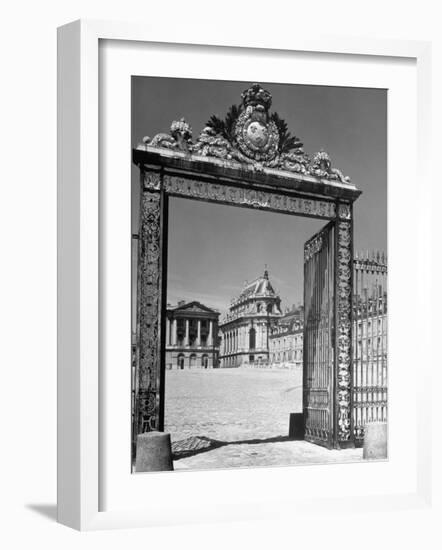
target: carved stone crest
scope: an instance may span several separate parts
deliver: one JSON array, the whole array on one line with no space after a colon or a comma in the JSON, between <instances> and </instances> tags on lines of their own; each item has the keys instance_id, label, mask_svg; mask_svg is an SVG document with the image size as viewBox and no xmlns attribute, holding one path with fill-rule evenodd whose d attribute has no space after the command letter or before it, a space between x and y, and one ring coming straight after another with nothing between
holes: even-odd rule
<instances>
[{"instance_id":1,"label":"carved stone crest","mask_svg":"<svg viewBox=\"0 0 442 550\"><path fill-rule=\"evenodd\" d=\"M160 133L151 138L146 136L139 148L152 147L171 149L190 154L236 162L246 165L251 169L259 170L269 168L309 175L322 179L326 179L346 184L350 184L350 179L332 165L330 157L325 151L318 152L312 158L304 152L302 142L288 131L287 123L275 112L270 112L273 96L258 84L253 84L241 94L241 105L231 105L223 119L213 114L196 140L192 142L192 128L183 118L172 122L170 133Z\"/></svg>"},{"instance_id":2,"label":"carved stone crest","mask_svg":"<svg viewBox=\"0 0 442 550\"><path fill-rule=\"evenodd\" d=\"M243 101L242 108L243 109L236 122L234 130L235 137L238 147L245 156L256 161L269 161L274 160L278 152L279 133L275 123L269 118L269 109L271 105L271 96L258 84L254 84L252 87L243 92L242 97Z\"/></svg>"}]
</instances>

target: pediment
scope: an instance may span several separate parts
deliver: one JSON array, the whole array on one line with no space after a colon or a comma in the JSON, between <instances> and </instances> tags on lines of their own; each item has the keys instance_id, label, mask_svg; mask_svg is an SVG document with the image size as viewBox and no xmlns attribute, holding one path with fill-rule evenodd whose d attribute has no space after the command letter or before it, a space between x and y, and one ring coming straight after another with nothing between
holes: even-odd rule
<instances>
[{"instance_id":1,"label":"pediment","mask_svg":"<svg viewBox=\"0 0 442 550\"><path fill-rule=\"evenodd\" d=\"M219 313L215 310L210 308L198 302L194 301L189 303L186 303L175 308L174 307L174 311L179 312L184 312L201 313L208 314L206 313L217 314Z\"/></svg>"}]
</instances>

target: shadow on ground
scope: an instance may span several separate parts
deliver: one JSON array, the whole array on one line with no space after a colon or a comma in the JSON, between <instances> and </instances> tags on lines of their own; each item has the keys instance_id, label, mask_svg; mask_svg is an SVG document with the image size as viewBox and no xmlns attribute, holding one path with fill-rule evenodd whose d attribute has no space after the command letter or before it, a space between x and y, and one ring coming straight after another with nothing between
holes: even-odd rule
<instances>
[{"instance_id":1,"label":"shadow on ground","mask_svg":"<svg viewBox=\"0 0 442 550\"><path fill-rule=\"evenodd\" d=\"M25 507L30 510L35 512L53 521L57 521L57 508L56 504L26 504Z\"/></svg>"},{"instance_id":2,"label":"shadow on ground","mask_svg":"<svg viewBox=\"0 0 442 550\"><path fill-rule=\"evenodd\" d=\"M172 452L173 460L177 460L193 456L216 449L221 447L233 445L254 444L252 445L271 443L293 441L293 438L286 436L279 436L263 439L256 438L252 439L229 441L222 441L213 439L203 436L194 436L172 443Z\"/></svg>"}]
</instances>

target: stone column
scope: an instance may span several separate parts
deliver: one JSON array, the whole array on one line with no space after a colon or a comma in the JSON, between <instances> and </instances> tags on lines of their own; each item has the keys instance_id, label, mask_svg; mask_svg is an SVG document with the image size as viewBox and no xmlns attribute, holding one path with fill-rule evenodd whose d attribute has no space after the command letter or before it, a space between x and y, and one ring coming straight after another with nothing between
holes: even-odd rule
<instances>
[{"instance_id":1,"label":"stone column","mask_svg":"<svg viewBox=\"0 0 442 550\"><path fill-rule=\"evenodd\" d=\"M213 321L211 320L209 320L209 327L208 342L208 346L213 346Z\"/></svg>"},{"instance_id":2,"label":"stone column","mask_svg":"<svg viewBox=\"0 0 442 550\"><path fill-rule=\"evenodd\" d=\"M172 321L172 327L171 342L172 346L176 346L177 342L177 320L174 318Z\"/></svg>"},{"instance_id":3,"label":"stone column","mask_svg":"<svg viewBox=\"0 0 442 550\"><path fill-rule=\"evenodd\" d=\"M185 321L185 335L184 346L187 347L189 346L189 321L187 318Z\"/></svg>"},{"instance_id":4,"label":"stone column","mask_svg":"<svg viewBox=\"0 0 442 550\"><path fill-rule=\"evenodd\" d=\"M201 346L201 322L198 318L197 323L197 336L196 345L197 347Z\"/></svg>"},{"instance_id":5,"label":"stone column","mask_svg":"<svg viewBox=\"0 0 442 550\"><path fill-rule=\"evenodd\" d=\"M170 344L170 320L167 316L166 318L166 346L169 346Z\"/></svg>"}]
</instances>

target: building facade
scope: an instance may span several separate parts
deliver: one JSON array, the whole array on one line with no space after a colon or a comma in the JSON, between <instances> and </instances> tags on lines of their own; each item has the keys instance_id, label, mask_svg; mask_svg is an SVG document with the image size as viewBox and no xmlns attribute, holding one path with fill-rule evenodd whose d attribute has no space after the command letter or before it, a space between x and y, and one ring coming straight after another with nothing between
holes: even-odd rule
<instances>
[{"instance_id":1,"label":"building facade","mask_svg":"<svg viewBox=\"0 0 442 550\"><path fill-rule=\"evenodd\" d=\"M388 347L387 336L388 314L387 287L387 259L384 253L373 252L364 254L355 254L353 278L354 278L353 315L354 327L353 336L353 420L356 444L361 445L363 441L366 425L371 422L387 422L388 406L388 384L387 359Z\"/></svg>"},{"instance_id":2,"label":"building facade","mask_svg":"<svg viewBox=\"0 0 442 550\"><path fill-rule=\"evenodd\" d=\"M258 366L268 364L270 352L270 335L273 327L278 321L282 315L280 307L280 298L275 291L269 279L269 271L265 270L263 275L252 282L246 284L237 298L233 299L227 313L220 322L220 367Z\"/></svg>"},{"instance_id":3,"label":"building facade","mask_svg":"<svg viewBox=\"0 0 442 550\"><path fill-rule=\"evenodd\" d=\"M269 339L269 348L270 354L269 358L270 366L280 368L302 368L303 362L303 330L304 326L303 319L303 309L301 305L300 307L287 311L277 324L273 326Z\"/></svg>"},{"instance_id":4,"label":"building facade","mask_svg":"<svg viewBox=\"0 0 442 550\"><path fill-rule=\"evenodd\" d=\"M166 369L186 369L191 368L208 369L218 367L219 348L218 341L218 326L219 312L196 301L189 302L181 301L174 307L168 305L166 319Z\"/></svg>"}]
</instances>

